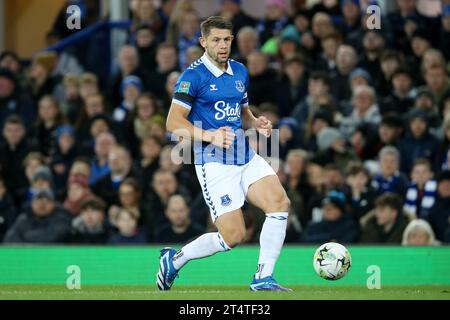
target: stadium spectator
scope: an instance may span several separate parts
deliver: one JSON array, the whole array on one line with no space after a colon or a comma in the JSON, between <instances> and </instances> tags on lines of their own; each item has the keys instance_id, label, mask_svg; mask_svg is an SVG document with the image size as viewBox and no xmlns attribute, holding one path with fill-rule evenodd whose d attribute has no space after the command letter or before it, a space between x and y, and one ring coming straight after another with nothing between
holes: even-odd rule
<instances>
[{"instance_id":1,"label":"stadium spectator","mask_svg":"<svg viewBox=\"0 0 450 320\"><path fill-rule=\"evenodd\" d=\"M336 72L336 58L337 50L343 41L342 36L338 33L331 33L321 39L321 46L322 50L320 54L319 58L317 62L315 62L314 68L320 70L328 72Z\"/></svg>"},{"instance_id":2,"label":"stadium spectator","mask_svg":"<svg viewBox=\"0 0 450 320\"><path fill-rule=\"evenodd\" d=\"M13 225L7 232L4 238L4 243L62 243L66 242L70 233L70 217L69 213L55 202L54 195L51 189L42 189L33 195L31 206L31 213L23 213L18 217Z\"/></svg>"},{"instance_id":3,"label":"stadium spectator","mask_svg":"<svg viewBox=\"0 0 450 320\"><path fill-rule=\"evenodd\" d=\"M149 0L139 0L136 6L133 11L132 21L129 32L130 32L130 42L135 44L136 40L136 33L140 26L145 25L149 26L156 32L160 31L162 24L153 1Z\"/></svg>"},{"instance_id":4,"label":"stadium spectator","mask_svg":"<svg viewBox=\"0 0 450 320\"><path fill-rule=\"evenodd\" d=\"M360 58L359 66L368 71L372 79L375 84L381 85L383 80L383 76L389 77L391 73L395 70L395 67L390 69L392 70L383 75L382 65L381 61L381 57L385 47L385 41L381 32L376 29L371 30L366 30L364 34L362 39L363 47L363 52Z\"/></svg>"},{"instance_id":5,"label":"stadium spectator","mask_svg":"<svg viewBox=\"0 0 450 320\"><path fill-rule=\"evenodd\" d=\"M378 139L380 140L380 144L377 149L381 149L384 146L392 146L396 147L401 136L403 132L403 123L401 118L395 113L389 113L383 116L377 130L378 134Z\"/></svg>"},{"instance_id":6,"label":"stadium spectator","mask_svg":"<svg viewBox=\"0 0 450 320\"><path fill-rule=\"evenodd\" d=\"M245 13L241 6L242 2L241 0L221 0L221 6L217 15L221 16L232 23L233 27L232 34L236 35L239 40L239 33L242 29L250 27L251 29L255 24L255 19ZM232 46L232 52L237 48Z\"/></svg>"},{"instance_id":7,"label":"stadium spectator","mask_svg":"<svg viewBox=\"0 0 450 320\"><path fill-rule=\"evenodd\" d=\"M0 147L0 162L1 174L4 179L5 186L11 192L16 204L19 204L20 200L23 200L26 193L27 185L28 185L24 170L22 166L25 158L30 151L30 146L27 140L25 128L24 124L20 117L16 115L11 115L6 119L3 127L2 134L5 142Z\"/></svg>"},{"instance_id":8,"label":"stadium spectator","mask_svg":"<svg viewBox=\"0 0 450 320\"><path fill-rule=\"evenodd\" d=\"M162 43L157 46L156 57L157 67L155 71L150 74L145 83L144 87L155 95L160 99L163 99L164 88L168 77L170 73L174 71L178 71L178 63L177 50L175 46L168 43Z\"/></svg>"},{"instance_id":9,"label":"stadium spectator","mask_svg":"<svg viewBox=\"0 0 450 320\"><path fill-rule=\"evenodd\" d=\"M119 200L118 193L120 184L127 178L138 175L132 168L132 161L130 153L125 147L118 145L111 147L108 153L108 165L111 171L105 175L93 184L92 189L94 193L105 201L108 207L115 204L119 204Z\"/></svg>"},{"instance_id":10,"label":"stadium spectator","mask_svg":"<svg viewBox=\"0 0 450 320\"><path fill-rule=\"evenodd\" d=\"M435 246L440 245L440 241L436 240L433 230L427 221L422 219L415 219L410 222L405 229L403 234L402 243L403 246Z\"/></svg>"},{"instance_id":11,"label":"stadium spectator","mask_svg":"<svg viewBox=\"0 0 450 320\"><path fill-rule=\"evenodd\" d=\"M200 226L191 222L189 215L189 208L183 196L176 194L168 198L167 207L165 210L165 214L170 223L163 225L156 233L154 241L158 243L186 243L203 234L205 230Z\"/></svg>"},{"instance_id":12,"label":"stadium spectator","mask_svg":"<svg viewBox=\"0 0 450 320\"><path fill-rule=\"evenodd\" d=\"M140 147L140 156L138 159L137 167L138 167L141 173L140 178L140 183L143 188L143 194L147 194L149 190L149 185L148 181L151 181L153 176L155 172L159 167L159 156L161 152L162 148L161 141L157 138L153 136L147 136L142 139Z\"/></svg>"},{"instance_id":13,"label":"stadium spectator","mask_svg":"<svg viewBox=\"0 0 450 320\"><path fill-rule=\"evenodd\" d=\"M402 236L405 229L409 222L407 217L402 210L403 204L402 198L399 195L391 193L387 193L382 195L375 200L375 209L360 219L362 229L360 242L365 243L382 244L401 244L402 240Z\"/></svg>"},{"instance_id":14,"label":"stadium spectator","mask_svg":"<svg viewBox=\"0 0 450 320\"><path fill-rule=\"evenodd\" d=\"M372 180L372 185L377 191L378 195L388 192L394 193L398 195L404 200L408 186L408 178L404 174L399 171L400 163L400 153L395 147L391 146L385 146L380 150L379 155L379 172L375 174Z\"/></svg>"},{"instance_id":15,"label":"stadium spectator","mask_svg":"<svg viewBox=\"0 0 450 320\"><path fill-rule=\"evenodd\" d=\"M286 117L291 114L293 106L297 105L304 97L307 93L307 80L304 59L299 55L293 55L283 61L283 71L282 76L277 85L276 101L279 111L279 115L282 117Z\"/></svg>"},{"instance_id":16,"label":"stadium spectator","mask_svg":"<svg viewBox=\"0 0 450 320\"><path fill-rule=\"evenodd\" d=\"M144 244L148 242L145 232L138 227L138 221L139 217L135 210L124 208L120 208L118 212L115 224L118 230L118 231L112 234L107 241L108 244L113 245L140 245Z\"/></svg>"},{"instance_id":17,"label":"stadium spectator","mask_svg":"<svg viewBox=\"0 0 450 320\"><path fill-rule=\"evenodd\" d=\"M56 153L57 147L57 140L55 139L57 134L57 127L63 124L64 120L57 101L50 95L45 95L38 101L38 115L32 131L29 136L33 137L31 141L33 148L38 150L48 159Z\"/></svg>"},{"instance_id":18,"label":"stadium spectator","mask_svg":"<svg viewBox=\"0 0 450 320\"><path fill-rule=\"evenodd\" d=\"M264 102L274 102L274 94L276 90L274 83L276 79L276 74L274 70L269 67L268 60L268 56L264 53L259 51L255 51L247 56L247 65L249 76L248 98L253 104L257 106Z\"/></svg>"},{"instance_id":19,"label":"stadium spectator","mask_svg":"<svg viewBox=\"0 0 450 320\"><path fill-rule=\"evenodd\" d=\"M432 164L436 164L436 158L439 148L439 142L437 138L432 135L429 131L428 118L426 113L420 110L416 110L410 114L408 131L403 138L399 141L398 148L400 153L405 156L401 157L401 164L400 168L402 172L407 173L411 172L414 161L418 158L427 158Z\"/></svg>"},{"instance_id":20,"label":"stadium spectator","mask_svg":"<svg viewBox=\"0 0 450 320\"><path fill-rule=\"evenodd\" d=\"M133 75L138 77L145 82L144 75L140 67L139 62L140 64L138 52L136 48L130 45L124 45L120 50L118 56L118 65L119 69L115 75L111 80L109 84L109 97L109 101L112 106L118 106L121 102L121 92L122 94L121 85L123 80L129 75Z\"/></svg>"},{"instance_id":21,"label":"stadium spectator","mask_svg":"<svg viewBox=\"0 0 450 320\"><path fill-rule=\"evenodd\" d=\"M404 58L399 52L389 49L385 49L380 57L380 64L382 73L379 79L379 83L377 85L379 95L384 96L390 92L392 88L392 77L394 73L397 69L402 68L404 64Z\"/></svg>"},{"instance_id":22,"label":"stadium spectator","mask_svg":"<svg viewBox=\"0 0 450 320\"><path fill-rule=\"evenodd\" d=\"M32 63L28 72L28 76L30 88L32 97L34 101L38 101L45 95L52 95L56 87L60 80L60 76L56 77L53 77L52 74L56 66L57 60L57 56L55 52L41 52L36 55L33 59Z\"/></svg>"},{"instance_id":23,"label":"stadium spectator","mask_svg":"<svg viewBox=\"0 0 450 320\"><path fill-rule=\"evenodd\" d=\"M80 205L80 214L72 220L71 232L69 242L79 244L105 244L106 241L110 232L108 223L105 217L105 212L106 204L100 199L96 197L91 197L82 201Z\"/></svg>"},{"instance_id":24,"label":"stadium spectator","mask_svg":"<svg viewBox=\"0 0 450 320\"><path fill-rule=\"evenodd\" d=\"M64 201L63 205L73 216L77 216L80 213L81 209L82 202L93 197L93 194L89 187L88 181L89 183L88 177L80 173L72 174L68 177L67 196Z\"/></svg>"},{"instance_id":25,"label":"stadium spectator","mask_svg":"<svg viewBox=\"0 0 450 320\"><path fill-rule=\"evenodd\" d=\"M412 86L412 79L411 75L407 69L403 68L399 68L394 71L391 77L391 86L392 88L389 93L385 96L380 103L380 112L383 116L389 112L394 112L398 114L403 114L409 111L409 110L414 103L414 90Z\"/></svg>"},{"instance_id":26,"label":"stadium spectator","mask_svg":"<svg viewBox=\"0 0 450 320\"><path fill-rule=\"evenodd\" d=\"M274 128L279 130L279 154L280 158L284 159L290 149L294 149L300 147L300 132L299 127L295 118L291 117L281 118Z\"/></svg>"},{"instance_id":27,"label":"stadium spectator","mask_svg":"<svg viewBox=\"0 0 450 320\"><path fill-rule=\"evenodd\" d=\"M418 88L417 87L416 96L413 105L414 107L409 110L405 117L406 118L410 117L419 110L425 113L427 117L430 132L434 134L439 136L438 132L437 134L438 128L442 122L442 120L439 114L438 106L434 102L434 98L430 90L423 86Z\"/></svg>"},{"instance_id":28,"label":"stadium spectator","mask_svg":"<svg viewBox=\"0 0 450 320\"><path fill-rule=\"evenodd\" d=\"M141 68L146 77L148 77L149 73L153 72L157 67L155 58L156 54L156 49L158 44L158 40L156 38L155 30L151 26L147 24L141 24L137 29L135 33L136 37L136 46L138 53Z\"/></svg>"},{"instance_id":29,"label":"stadium spectator","mask_svg":"<svg viewBox=\"0 0 450 320\"><path fill-rule=\"evenodd\" d=\"M93 93L86 96L84 100L84 105L79 113L78 118L75 125L76 130L77 138L81 143L88 141L92 138L90 134L89 129L91 122L94 117L98 115L107 115L107 108L104 99L102 95L97 93Z\"/></svg>"},{"instance_id":30,"label":"stadium spectator","mask_svg":"<svg viewBox=\"0 0 450 320\"><path fill-rule=\"evenodd\" d=\"M143 85L141 80L138 76L130 75L123 79L121 86L121 91L123 100L114 110L113 114L113 118L117 123L122 124L127 122L131 113L134 109L137 98L139 97L143 90Z\"/></svg>"},{"instance_id":31,"label":"stadium spectator","mask_svg":"<svg viewBox=\"0 0 450 320\"><path fill-rule=\"evenodd\" d=\"M323 243L333 241L341 243L352 243L357 241L359 234L358 224L354 221L348 213L345 204L346 202L344 194L340 192L335 191L329 193L322 202L323 216L321 221L308 224L301 236L301 241L307 243Z\"/></svg>"},{"instance_id":32,"label":"stadium spectator","mask_svg":"<svg viewBox=\"0 0 450 320\"><path fill-rule=\"evenodd\" d=\"M327 164L333 163L337 165L340 170L344 170L348 162L348 161L355 160L355 155L352 149L346 147L346 141L342 134L339 130L335 128L329 127L330 128L325 128L320 131L317 136L317 141L318 151L313 158L315 162L323 166Z\"/></svg>"},{"instance_id":33,"label":"stadium spectator","mask_svg":"<svg viewBox=\"0 0 450 320\"><path fill-rule=\"evenodd\" d=\"M81 109L83 102L80 93L79 76L74 73L67 73L63 79L64 96L59 105L62 113L67 120L70 124L74 124Z\"/></svg>"},{"instance_id":34,"label":"stadium spectator","mask_svg":"<svg viewBox=\"0 0 450 320\"><path fill-rule=\"evenodd\" d=\"M404 212L416 218L426 219L430 209L433 205L435 201L437 185L436 181L433 178L433 171L430 163L427 159L419 158L415 160L411 173L411 182L407 191L404 206Z\"/></svg>"},{"instance_id":35,"label":"stadium spectator","mask_svg":"<svg viewBox=\"0 0 450 320\"><path fill-rule=\"evenodd\" d=\"M163 112L166 116L168 113L173 96L174 92L174 89L180 75L180 71L172 71L167 77L166 81L162 100Z\"/></svg>"},{"instance_id":36,"label":"stadium spectator","mask_svg":"<svg viewBox=\"0 0 450 320\"><path fill-rule=\"evenodd\" d=\"M160 6L157 10L161 23L161 27L157 35L160 42L161 41L162 42L166 41L166 31L168 28L170 18L176 7L178 2L181 2L177 0L162 0Z\"/></svg>"},{"instance_id":37,"label":"stadium spectator","mask_svg":"<svg viewBox=\"0 0 450 320\"><path fill-rule=\"evenodd\" d=\"M26 91L21 88L14 74L8 69L0 68L0 129L3 130L7 118L12 115L16 115L20 117L24 123L24 125L29 132L36 117L36 113L33 101ZM4 142L4 138L0 136L0 142Z\"/></svg>"},{"instance_id":38,"label":"stadium spectator","mask_svg":"<svg viewBox=\"0 0 450 320\"><path fill-rule=\"evenodd\" d=\"M88 72L84 72L86 73L81 74L79 78L79 93L84 102L86 103L86 100L89 95L98 94L100 93L100 90L98 82L98 78L94 73Z\"/></svg>"},{"instance_id":39,"label":"stadium spectator","mask_svg":"<svg viewBox=\"0 0 450 320\"><path fill-rule=\"evenodd\" d=\"M142 216L143 207L141 201L142 191L139 183L136 179L132 178L127 178L120 184L119 191L119 204L111 206L108 211L108 219L112 225L117 226L117 222L118 216L120 209L124 208L128 210L133 211L136 218L140 221Z\"/></svg>"},{"instance_id":40,"label":"stadium spectator","mask_svg":"<svg viewBox=\"0 0 450 320\"><path fill-rule=\"evenodd\" d=\"M359 49L360 44L362 36L361 21L361 15L360 0L345 0L341 1L341 5L342 15L343 19L341 28L343 36L346 42L354 47Z\"/></svg>"},{"instance_id":41,"label":"stadium spectator","mask_svg":"<svg viewBox=\"0 0 450 320\"><path fill-rule=\"evenodd\" d=\"M237 49L233 57L236 60L246 65L247 65L248 56L254 51L258 50L259 46L259 35L257 31L252 27L249 24L239 29L236 36ZM228 0L223 1L226 2L233 2Z\"/></svg>"},{"instance_id":42,"label":"stadium spectator","mask_svg":"<svg viewBox=\"0 0 450 320\"><path fill-rule=\"evenodd\" d=\"M344 137L349 138L353 133L358 126L363 123L370 123L375 125L379 124L381 120L381 116L379 111L379 107L377 103L375 91L371 86L362 85L355 88L352 99L352 105L353 105L351 114L347 117L343 118L340 125L340 130L344 135Z\"/></svg>"},{"instance_id":43,"label":"stadium spectator","mask_svg":"<svg viewBox=\"0 0 450 320\"><path fill-rule=\"evenodd\" d=\"M450 168L450 116L448 116L444 119L443 126L443 137L442 141L440 145L439 153L437 157L437 163L436 165L437 171L444 170L449 170Z\"/></svg>"},{"instance_id":44,"label":"stadium spectator","mask_svg":"<svg viewBox=\"0 0 450 320\"><path fill-rule=\"evenodd\" d=\"M443 4L443 8L441 18L441 24L439 42L439 47L440 51L444 54L446 61L450 60L450 4Z\"/></svg>"},{"instance_id":45,"label":"stadium spectator","mask_svg":"<svg viewBox=\"0 0 450 320\"><path fill-rule=\"evenodd\" d=\"M134 156L138 154L139 145L143 138L152 135L155 123L159 123L165 126L165 119L161 114L158 102L153 94L149 93L143 93L136 99L135 106L132 113L129 115L129 119L125 124L125 135L128 147L132 151Z\"/></svg>"},{"instance_id":46,"label":"stadium spectator","mask_svg":"<svg viewBox=\"0 0 450 320\"><path fill-rule=\"evenodd\" d=\"M181 32L176 44L178 52L178 61L179 69L183 70L189 66L186 62L187 60L187 50L192 46L198 45L198 39L201 35L200 30L199 17L197 13L193 10L191 11L185 12L181 18L179 28Z\"/></svg>"},{"instance_id":47,"label":"stadium spectator","mask_svg":"<svg viewBox=\"0 0 450 320\"><path fill-rule=\"evenodd\" d=\"M117 142L115 138L112 134L108 133L101 133L96 137L95 142L95 156L91 159L90 178L89 185L93 185L100 179L104 176L110 173L111 169L110 169L108 156L111 149L115 146Z\"/></svg>"},{"instance_id":48,"label":"stadium spectator","mask_svg":"<svg viewBox=\"0 0 450 320\"><path fill-rule=\"evenodd\" d=\"M17 217L17 212L16 207L14 203L14 200L11 195L6 188L3 178L0 175L0 243L8 230L12 226L15 221Z\"/></svg>"},{"instance_id":49,"label":"stadium spectator","mask_svg":"<svg viewBox=\"0 0 450 320\"><path fill-rule=\"evenodd\" d=\"M310 74L308 81L308 93L301 102L294 106L291 116L295 118L301 128L304 128L309 119L311 119L320 106L321 98L329 94L330 84L330 80L327 73L318 71Z\"/></svg>"},{"instance_id":50,"label":"stadium spectator","mask_svg":"<svg viewBox=\"0 0 450 320\"><path fill-rule=\"evenodd\" d=\"M429 212L428 219L435 233L438 240L448 243L450 242L450 175L450 170L443 170L437 177L437 194L434 205L431 208Z\"/></svg>"},{"instance_id":51,"label":"stadium spectator","mask_svg":"<svg viewBox=\"0 0 450 320\"><path fill-rule=\"evenodd\" d=\"M0 53L0 69L7 69L12 72L14 76L18 79L19 84L24 84L26 76L25 75L21 64L20 59L17 53L13 51L6 50Z\"/></svg>"},{"instance_id":52,"label":"stadium spectator","mask_svg":"<svg viewBox=\"0 0 450 320\"><path fill-rule=\"evenodd\" d=\"M55 141L56 139L56 149L52 156L51 155L50 164L54 177L54 181L56 190L64 190L68 177L70 169L78 153L78 150L75 138L75 132L74 128L68 125L61 125L57 127ZM59 197L61 193L57 192Z\"/></svg>"},{"instance_id":53,"label":"stadium spectator","mask_svg":"<svg viewBox=\"0 0 450 320\"><path fill-rule=\"evenodd\" d=\"M346 180L347 188L345 193L352 217L357 221L374 208L374 204L376 197L376 190L371 185L371 176L368 170L359 162L350 162L347 167L346 174Z\"/></svg>"},{"instance_id":54,"label":"stadium spectator","mask_svg":"<svg viewBox=\"0 0 450 320\"><path fill-rule=\"evenodd\" d=\"M255 28L259 34L260 42L263 45L270 39L274 36L278 36L281 32L284 27L288 24L289 20L287 13L287 8L286 3L282 0L265 0L265 13L264 18L258 20L255 25Z\"/></svg>"},{"instance_id":55,"label":"stadium spectator","mask_svg":"<svg viewBox=\"0 0 450 320\"><path fill-rule=\"evenodd\" d=\"M350 138L350 145L355 151L356 156L363 161L369 160L375 158L378 153L379 149L378 148L379 142L376 131L377 129L376 125L368 123L362 123L357 127L353 133Z\"/></svg>"},{"instance_id":56,"label":"stadium spectator","mask_svg":"<svg viewBox=\"0 0 450 320\"><path fill-rule=\"evenodd\" d=\"M327 107L320 107L313 115L311 121L308 123L308 127L304 131L304 139L303 144L306 149L314 153L318 151L317 140L317 135L322 129L330 127L334 125L334 112Z\"/></svg>"},{"instance_id":57,"label":"stadium spectator","mask_svg":"<svg viewBox=\"0 0 450 320\"><path fill-rule=\"evenodd\" d=\"M424 72L424 78L427 86L433 95L434 101L437 105L441 104L443 99L446 95L450 93L450 81L448 77L448 73L446 69L445 65L439 64L434 64L429 66Z\"/></svg>"},{"instance_id":58,"label":"stadium spectator","mask_svg":"<svg viewBox=\"0 0 450 320\"><path fill-rule=\"evenodd\" d=\"M339 104L343 100L348 100L351 94L349 77L354 68L357 66L358 60L357 54L354 48L345 44L343 44L338 47L336 55L336 71L331 77L331 92L333 96Z\"/></svg>"},{"instance_id":59,"label":"stadium spectator","mask_svg":"<svg viewBox=\"0 0 450 320\"><path fill-rule=\"evenodd\" d=\"M187 12L195 10L193 3L189 0L177 0L177 1L168 21L168 25L166 31L166 42L176 46L176 44L180 34L180 22L183 15Z\"/></svg>"}]
</instances>

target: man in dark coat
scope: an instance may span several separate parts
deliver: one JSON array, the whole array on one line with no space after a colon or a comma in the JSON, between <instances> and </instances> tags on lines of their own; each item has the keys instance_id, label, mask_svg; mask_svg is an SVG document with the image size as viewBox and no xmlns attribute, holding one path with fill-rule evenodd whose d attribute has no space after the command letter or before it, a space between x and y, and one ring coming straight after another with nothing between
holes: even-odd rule
<instances>
[{"instance_id":1,"label":"man in dark coat","mask_svg":"<svg viewBox=\"0 0 450 320\"><path fill-rule=\"evenodd\" d=\"M19 216L14 224L7 232L4 238L4 243L63 243L67 241L70 231L70 226L71 220L69 212L55 202L54 195L51 189L42 189L34 195L31 206L31 214L24 213Z\"/></svg>"},{"instance_id":2,"label":"man in dark coat","mask_svg":"<svg viewBox=\"0 0 450 320\"><path fill-rule=\"evenodd\" d=\"M430 223L436 235L436 239L446 242L450 242L450 170L445 170L440 173L437 178L437 196L433 205L429 212L428 220Z\"/></svg>"}]
</instances>

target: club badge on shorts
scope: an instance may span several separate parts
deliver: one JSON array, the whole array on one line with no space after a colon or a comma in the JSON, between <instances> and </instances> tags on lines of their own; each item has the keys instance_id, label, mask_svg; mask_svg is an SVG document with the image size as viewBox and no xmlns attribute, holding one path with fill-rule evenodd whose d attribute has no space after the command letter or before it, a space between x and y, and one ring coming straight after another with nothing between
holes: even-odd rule
<instances>
[{"instance_id":1,"label":"club badge on shorts","mask_svg":"<svg viewBox=\"0 0 450 320\"><path fill-rule=\"evenodd\" d=\"M241 80L237 80L236 82L235 80L236 88L239 92L243 92L245 91L245 87L242 81Z\"/></svg>"},{"instance_id":2,"label":"club badge on shorts","mask_svg":"<svg viewBox=\"0 0 450 320\"><path fill-rule=\"evenodd\" d=\"M229 196L228 194L225 195L221 197L221 202L222 206L226 206L230 205L232 201Z\"/></svg>"}]
</instances>

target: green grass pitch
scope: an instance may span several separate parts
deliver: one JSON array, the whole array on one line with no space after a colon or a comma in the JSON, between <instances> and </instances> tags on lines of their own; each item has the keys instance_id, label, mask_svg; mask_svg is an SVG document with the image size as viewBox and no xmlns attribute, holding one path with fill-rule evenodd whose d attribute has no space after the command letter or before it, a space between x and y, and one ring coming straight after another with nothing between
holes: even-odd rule
<instances>
[{"instance_id":1,"label":"green grass pitch","mask_svg":"<svg viewBox=\"0 0 450 320\"><path fill-rule=\"evenodd\" d=\"M293 286L294 292L290 293L256 292L249 292L247 287L239 286L178 286L169 291L161 292L152 286L85 286L78 290L71 290L59 285L0 285L0 300L24 299L33 300L37 299L48 300L74 300L78 299L87 300L125 300L129 299L136 300L417 300L450 300L450 286L388 286L371 290L361 286Z\"/></svg>"}]
</instances>

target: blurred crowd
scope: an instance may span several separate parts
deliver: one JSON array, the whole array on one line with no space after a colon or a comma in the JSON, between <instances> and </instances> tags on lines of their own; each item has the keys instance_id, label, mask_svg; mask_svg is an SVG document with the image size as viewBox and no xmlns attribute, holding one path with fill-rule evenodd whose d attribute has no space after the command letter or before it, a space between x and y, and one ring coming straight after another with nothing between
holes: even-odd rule
<instances>
[{"instance_id":1,"label":"blurred crowd","mask_svg":"<svg viewBox=\"0 0 450 320\"><path fill-rule=\"evenodd\" d=\"M326 242L419 245L437 245L450 242L450 1L443 0L441 15L429 18L417 10L417 0L396 0L396 9L381 16L381 29L369 30L365 5L374 1L344 0L320 1L311 7L299 1L265 0L265 17L259 19L244 11L240 0L222 0L218 14L233 22L235 39L232 49L232 58L246 65L250 76L248 95L253 113L268 117L280 134L279 157L269 155L267 159L275 169L292 202L286 239L287 243L321 243ZM165 129L165 121L171 102L174 86L181 72L204 54L198 43L202 18L190 0L161 0L158 7L152 0L130 0L131 24L126 42L119 50L116 70L106 85L71 52L42 51L33 56L30 65L26 66L15 52L5 51L0 54L0 239L4 243L118 244L184 243L214 228L192 164L176 164L170 159L174 145ZM257 243L264 216L257 208L247 204L243 207L247 232L245 243ZM69 36L59 15L47 37L50 42ZM255 148L263 147L256 141Z\"/></svg>"}]
</instances>

